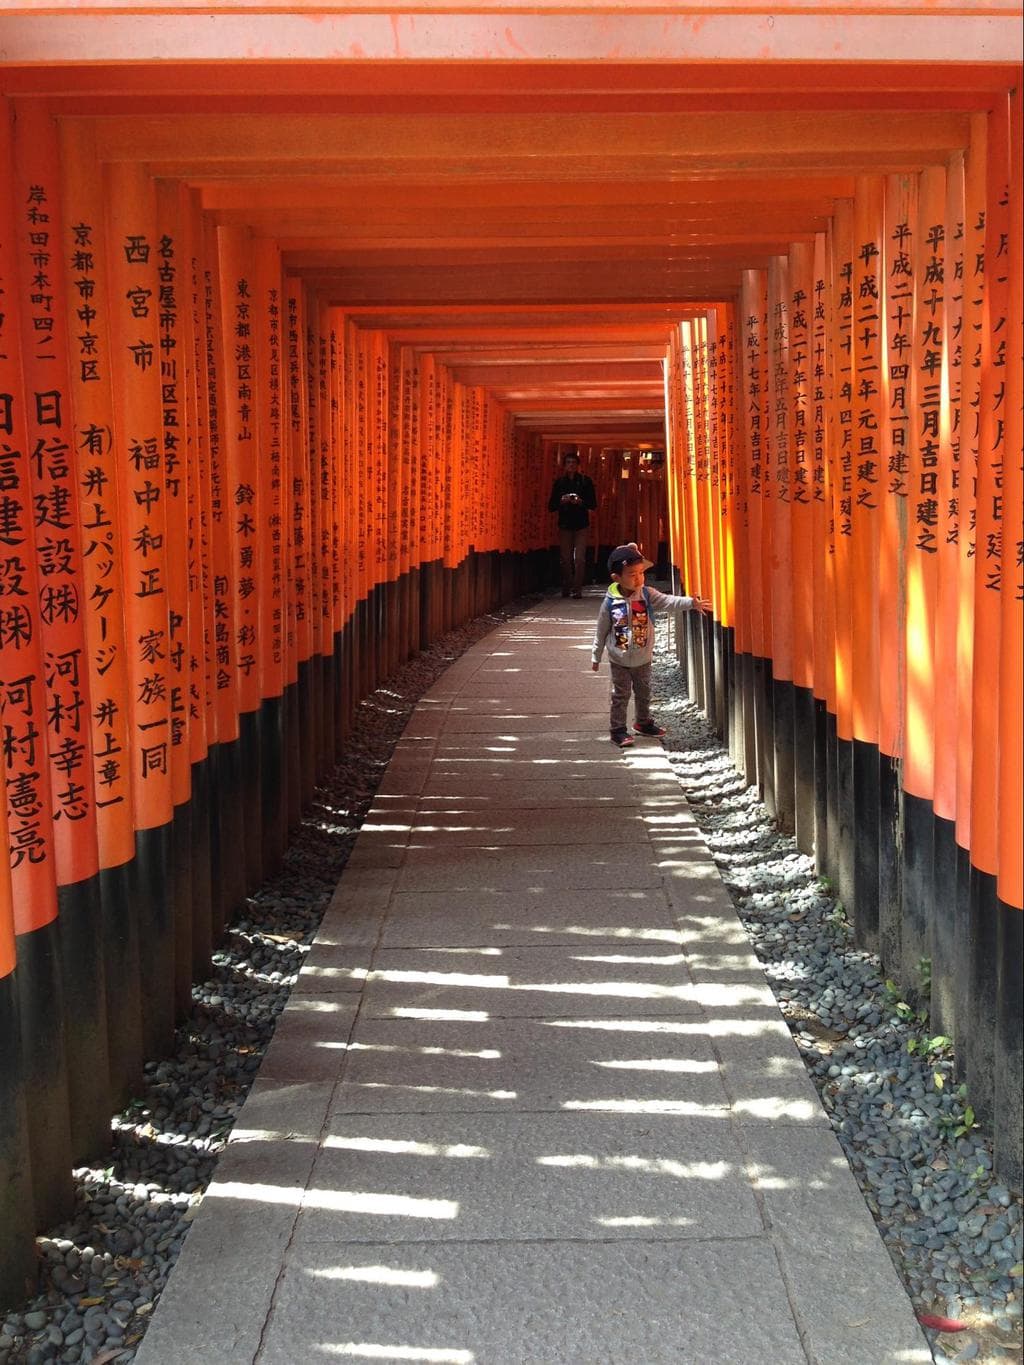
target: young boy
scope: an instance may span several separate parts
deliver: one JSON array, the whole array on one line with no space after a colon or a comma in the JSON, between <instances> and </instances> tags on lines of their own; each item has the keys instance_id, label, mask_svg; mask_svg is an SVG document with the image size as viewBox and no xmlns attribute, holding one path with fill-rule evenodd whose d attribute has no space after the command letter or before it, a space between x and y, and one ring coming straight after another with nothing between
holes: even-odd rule
<instances>
[{"instance_id":1,"label":"young boy","mask_svg":"<svg viewBox=\"0 0 1024 1365\"><path fill-rule=\"evenodd\" d=\"M634 741L627 729L627 710L631 691L635 699L635 731L641 735L660 737L666 733L650 716L650 685L654 638L654 613L660 611L710 610L711 603L701 598L667 595L645 585L645 572L653 565L640 552L635 542L613 549L608 561L608 569L613 581L602 603L597 622L592 655L593 672L598 670L602 653L607 646L611 672L610 739L621 748L631 747Z\"/></svg>"}]
</instances>

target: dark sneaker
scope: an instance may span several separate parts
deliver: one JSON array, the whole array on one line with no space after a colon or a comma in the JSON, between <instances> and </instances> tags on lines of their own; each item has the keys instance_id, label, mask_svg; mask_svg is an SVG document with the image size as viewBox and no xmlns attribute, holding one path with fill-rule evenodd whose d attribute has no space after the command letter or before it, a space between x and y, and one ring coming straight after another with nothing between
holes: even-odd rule
<instances>
[{"instance_id":1,"label":"dark sneaker","mask_svg":"<svg viewBox=\"0 0 1024 1365\"><path fill-rule=\"evenodd\" d=\"M610 737L611 741L619 747L624 748L632 747L634 743L633 737L624 730L620 731L615 731L611 732Z\"/></svg>"},{"instance_id":2,"label":"dark sneaker","mask_svg":"<svg viewBox=\"0 0 1024 1365\"><path fill-rule=\"evenodd\" d=\"M652 720L648 720L643 722L635 723L633 727L634 731L639 734L650 737L663 737L666 733L665 729Z\"/></svg>"}]
</instances>

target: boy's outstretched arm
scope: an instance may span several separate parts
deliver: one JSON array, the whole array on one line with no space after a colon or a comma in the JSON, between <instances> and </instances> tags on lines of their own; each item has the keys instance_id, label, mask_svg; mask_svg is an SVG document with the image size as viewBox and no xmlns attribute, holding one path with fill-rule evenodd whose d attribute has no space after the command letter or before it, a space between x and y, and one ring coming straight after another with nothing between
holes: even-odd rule
<instances>
[{"instance_id":1,"label":"boy's outstretched arm","mask_svg":"<svg viewBox=\"0 0 1024 1365\"><path fill-rule=\"evenodd\" d=\"M711 611L713 605L711 601L702 597L665 594L652 587L647 587L651 605L655 611L673 611L678 612L695 611L706 613Z\"/></svg>"}]
</instances>

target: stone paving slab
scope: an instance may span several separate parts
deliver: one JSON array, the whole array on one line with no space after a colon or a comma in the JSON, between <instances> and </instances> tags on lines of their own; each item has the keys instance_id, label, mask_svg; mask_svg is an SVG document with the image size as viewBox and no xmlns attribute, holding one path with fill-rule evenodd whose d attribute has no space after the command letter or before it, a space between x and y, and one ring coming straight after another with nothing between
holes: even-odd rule
<instances>
[{"instance_id":1,"label":"stone paving slab","mask_svg":"<svg viewBox=\"0 0 1024 1365\"><path fill-rule=\"evenodd\" d=\"M461 738L472 735L512 734L518 737L530 735L561 736L580 734L595 734L603 740L607 731L608 707L605 703L584 711L575 711L570 715L551 713L510 714L506 711L493 711L487 714L462 713L450 717L445 728L445 734Z\"/></svg>"},{"instance_id":2,"label":"stone paving slab","mask_svg":"<svg viewBox=\"0 0 1024 1365\"><path fill-rule=\"evenodd\" d=\"M291 1254L260 1355L260 1365L290 1365L346 1359L441 1362L447 1365L716 1365L747 1365L768 1360L774 1365L806 1365L806 1358L786 1304L785 1289L772 1250L760 1241L736 1239L698 1243L634 1241L610 1244L558 1242L518 1245L511 1257L506 1242L423 1246L301 1244Z\"/></svg>"},{"instance_id":3,"label":"stone paving slab","mask_svg":"<svg viewBox=\"0 0 1024 1365\"><path fill-rule=\"evenodd\" d=\"M798 1307L798 1319L812 1358L840 1365L857 1365L872 1360L880 1342L885 1342L884 1360L930 1360L910 1302L882 1245L876 1228L840 1146L830 1129L798 1130L761 1126L743 1131L742 1139L748 1155L748 1169L763 1202L783 1271ZM842 1255L837 1254L836 1229L842 1229Z\"/></svg>"},{"instance_id":4,"label":"stone paving slab","mask_svg":"<svg viewBox=\"0 0 1024 1365\"><path fill-rule=\"evenodd\" d=\"M623 768L604 777L551 775L552 769L535 769L531 775L504 776L500 782L500 809L558 808L567 812L590 807L621 808L634 799L635 782L628 770ZM419 794L425 810L429 803L476 800L482 808L493 808L499 796L496 780L481 773L436 774L429 776Z\"/></svg>"},{"instance_id":5,"label":"stone paving slab","mask_svg":"<svg viewBox=\"0 0 1024 1365\"><path fill-rule=\"evenodd\" d=\"M646 840L647 829L640 811L607 809L589 812L586 818L573 817L555 808L535 808L496 812L479 812L473 816L434 809L417 811L412 818L408 846L412 849L441 845L450 848L466 845L524 845L533 847L549 844L565 845L602 842Z\"/></svg>"},{"instance_id":6,"label":"stone paving slab","mask_svg":"<svg viewBox=\"0 0 1024 1365\"><path fill-rule=\"evenodd\" d=\"M391 901L392 912L380 929L380 946L389 948L436 946L586 945L592 943L645 943L678 946L682 943L664 892L657 888L589 889L582 891L576 888L551 891L396 892Z\"/></svg>"},{"instance_id":7,"label":"stone paving slab","mask_svg":"<svg viewBox=\"0 0 1024 1365\"><path fill-rule=\"evenodd\" d=\"M566 707L566 697L560 697L553 703L542 698L523 696L496 696L490 699L474 697L471 701L456 694L451 700L445 702L449 723L455 726L448 733L459 734L458 721L462 718L488 718L492 716L517 717L543 716L553 719L567 719L571 716L587 716L600 717L606 725L608 720L609 698L607 694L595 696L585 694L572 698L572 707Z\"/></svg>"},{"instance_id":8,"label":"stone paving slab","mask_svg":"<svg viewBox=\"0 0 1024 1365\"><path fill-rule=\"evenodd\" d=\"M679 1113L695 1116L728 1108L729 1101L711 1041L699 1033L646 1036L614 1029L614 1020L601 1032L555 1028L550 1020L492 1019L484 1021L364 1019L354 1029L342 1078L333 1101L333 1110L350 1113L560 1112Z\"/></svg>"},{"instance_id":9,"label":"stone paving slab","mask_svg":"<svg viewBox=\"0 0 1024 1365\"><path fill-rule=\"evenodd\" d=\"M336 1113L329 1119L295 1229L295 1242L536 1240L543 1239L606 1241L634 1237L650 1240L762 1235L763 1225L734 1132L726 1118L588 1113L559 1114L353 1115Z\"/></svg>"},{"instance_id":10,"label":"stone paving slab","mask_svg":"<svg viewBox=\"0 0 1024 1365\"><path fill-rule=\"evenodd\" d=\"M507 847L465 846L454 848L410 848L395 884L398 891L448 889L453 891L512 890L528 887L548 889L659 888L663 879L646 849L635 844L575 843L573 859L562 856L560 849L548 847Z\"/></svg>"}]
</instances>

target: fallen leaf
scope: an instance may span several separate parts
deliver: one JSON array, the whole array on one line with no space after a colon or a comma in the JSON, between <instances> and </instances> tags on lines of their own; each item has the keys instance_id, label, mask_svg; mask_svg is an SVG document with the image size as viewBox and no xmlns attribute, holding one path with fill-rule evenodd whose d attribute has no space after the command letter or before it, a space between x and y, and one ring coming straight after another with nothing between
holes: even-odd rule
<instances>
[{"instance_id":1,"label":"fallen leaf","mask_svg":"<svg viewBox=\"0 0 1024 1365\"><path fill-rule=\"evenodd\" d=\"M967 1323L945 1317L928 1314L918 1314L918 1320L921 1326L927 1329L947 1333L957 1333L967 1330Z\"/></svg>"},{"instance_id":2,"label":"fallen leaf","mask_svg":"<svg viewBox=\"0 0 1024 1365\"><path fill-rule=\"evenodd\" d=\"M80 1298L78 1302L80 1307L88 1307L95 1306L105 1303L105 1298L101 1296Z\"/></svg>"}]
</instances>

